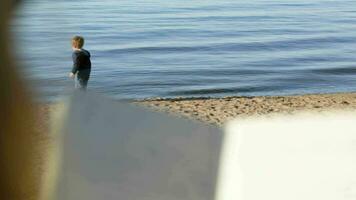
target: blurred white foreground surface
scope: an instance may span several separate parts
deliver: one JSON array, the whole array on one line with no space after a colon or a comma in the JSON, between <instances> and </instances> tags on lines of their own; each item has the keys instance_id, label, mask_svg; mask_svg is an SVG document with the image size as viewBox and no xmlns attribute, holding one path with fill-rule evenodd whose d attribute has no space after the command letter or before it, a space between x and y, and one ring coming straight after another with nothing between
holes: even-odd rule
<instances>
[{"instance_id":1,"label":"blurred white foreground surface","mask_svg":"<svg viewBox=\"0 0 356 200\"><path fill-rule=\"evenodd\" d=\"M59 166L57 184L54 188L54 197L46 199L69 200L214 200L222 136L222 132L218 128L170 116L166 114L152 112L132 105L117 102L89 93L77 93L71 100L66 113L63 117L64 123L64 128L58 131L61 142L58 146L60 162Z\"/></svg>"},{"instance_id":2,"label":"blurred white foreground surface","mask_svg":"<svg viewBox=\"0 0 356 200\"><path fill-rule=\"evenodd\" d=\"M281 116L237 119L227 125L224 138L219 129L190 121L177 118L106 99L95 95L78 93L73 98L63 117L63 128L58 130L60 153L57 158L61 161L58 165L54 161L51 165L58 174L55 187L45 190L54 197L43 199L72 200L84 199L89 200L241 200L345 200L356 199L356 113L347 112L341 113L308 114L292 116Z\"/></svg>"},{"instance_id":3,"label":"blurred white foreground surface","mask_svg":"<svg viewBox=\"0 0 356 200\"><path fill-rule=\"evenodd\" d=\"M217 200L337 200L347 200L356 199L356 113L347 113L309 114L293 116L284 116L264 118L238 119L232 122L227 126L221 161L220 174L218 179Z\"/></svg>"}]
</instances>

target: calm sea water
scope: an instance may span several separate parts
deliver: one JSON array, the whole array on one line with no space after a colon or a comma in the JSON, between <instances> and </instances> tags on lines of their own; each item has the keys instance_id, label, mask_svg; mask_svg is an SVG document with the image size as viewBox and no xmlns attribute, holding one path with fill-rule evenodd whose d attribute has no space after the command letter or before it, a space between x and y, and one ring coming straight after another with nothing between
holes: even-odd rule
<instances>
[{"instance_id":1,"label":"calm sea water","mask_svg":"<svg viewBox=\"0 0 356 200\"><path fill-rule=\"evenodd\" d=\"M228 0L76 0L27 0L18 12L13 25L13 30L17 39L17 51L25 65L24 71L40 92L42 99L53 100L65 94L66 89L71 88L74 82L66 77L72 65L71 57L70 38L77 33L86 37L86 47L92 54L93 69L89 89L104 93L117 98L177 97L228 96L280 95L356 91L356 1L351 0Z\"/></svg>"}]
</instances>

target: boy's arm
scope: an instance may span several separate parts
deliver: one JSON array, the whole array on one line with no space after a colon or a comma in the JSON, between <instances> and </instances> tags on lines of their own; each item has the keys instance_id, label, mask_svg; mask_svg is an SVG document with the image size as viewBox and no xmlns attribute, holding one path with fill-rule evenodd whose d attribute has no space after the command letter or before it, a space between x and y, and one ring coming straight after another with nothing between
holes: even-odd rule
<instances>
[{"instance_id":1,"label":"boy's arm","mask_svg":"<svg viewBox=\"0 0 356 200\"><path fill-rule=\"evenodd\" d=\"M71 72L71 73L76 74L79 68L79 62L78 55L74 53L72 55L73 62L73 66Z\"/></svg>"}]
</instances>

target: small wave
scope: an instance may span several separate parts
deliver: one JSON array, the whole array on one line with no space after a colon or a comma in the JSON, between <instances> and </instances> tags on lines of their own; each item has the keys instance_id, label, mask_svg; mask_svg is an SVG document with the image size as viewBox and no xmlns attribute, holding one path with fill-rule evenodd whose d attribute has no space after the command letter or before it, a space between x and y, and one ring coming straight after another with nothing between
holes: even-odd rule
<instances>
[{"instance_id":1,"label":"small wave","mask_svg":"<svg viewBox=\"0 0 356 200\"><path fill-rule=\"evenodd\" d=\"M267 92L279 90L285 88L284 86L272 85L268 86L246 86L242 87L224 88L219 88L203 89L183 90L179 90L171 92L168 92L168 95L172 96L189 95L206 95L223 94L234 93L232 94L246 93L261 92L259 91Z\"/></svg>"},{"instance_id":2,"label":"small wave","mask_svg":"<svg viewBox=\"0 0 356 200\"><path fill-rule=\"evenodd\" d=\"M316 74L329 75L345 75L356 74L356 65L354 66L345 67L339 68L327 68L313 69L309 71Z\"/></svg>"},{"instance_id":3,"label":"small wave","mask_svg":"<svg viewBox=\"0 0 356 200\"><path fill-rule=\"evenodd\" d=\"M246 75L253 75L270 74L275 73L275 72L265 69L267 70L241 69L237 68L235 69L215 69L195 70L190 70L170 71L165 71L157 72L157 74L167 76L205 76L210 77L213 75L214 77L218 76L222 76L226 77L227 76Z\"/></svg>"},{"instance_id":4,"label":"small wave","mask_svg":"<svg viewBox=\"0 0 356 200\"><path fill-rule=\"evenodd\" d=\"M280 73L280 71L275 71L271 69L244 69L240 67L225 69L224 68L220 69L219 68L211 69L197 69L165 70L133 70L121 72L116 72L107 77L117 78L118 76L135 77L147 78L160 77L166 77L163 79L167 79L169 77L176 77L181 79L184 77L191 77L195 76L195 77L199 76L199 80L205 77L223 77L249 75L269 75L277 73Z\"/></svg>"},{"instance_id":5,"label":"small wave","mask_svg":"<svg viewBox=\"0 0 356 200\"><path fill-rule=\"evenodd\" d=\"M205 45L183 46L174 46L162 47L156 46L124 48L120 49L105 50L103 53L120 55L121 54L148 54L165 53L167 54L172 53L176 53L211 52L244 52L271 51L276 50L280 51L285 50L308 49L317 49L321 47L327 47L330 45L334 46L338 44L345 44L356 43L356 36L352 36L338 37L328 36L330 37L320 37L301 39L281 40L277 41L263 42L234 43L221 43ZM97 53L101 53L101 51L97 51Z\"/></svg>"}]
</instances>

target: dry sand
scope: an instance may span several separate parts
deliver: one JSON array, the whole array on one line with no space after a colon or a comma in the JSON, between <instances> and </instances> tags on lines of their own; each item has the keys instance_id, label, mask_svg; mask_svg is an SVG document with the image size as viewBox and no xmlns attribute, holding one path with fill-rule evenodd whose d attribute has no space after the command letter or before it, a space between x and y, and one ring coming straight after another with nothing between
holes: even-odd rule
<instances>
[{"instance_id":1,"label":"dry sand","mask_svg":"<svg viewBox=\"0 0 356 200\"><path fill-rule=\"evenodd\" d=\"M317 111L324 111L338 109L344 110L347 109L356 109L356 93L342 93L338 94L303 95L297 96L282 96L260 97L232 97L218 98L196 99L156 99L140 101L136 103L147 106L153 109L198 120L204 122L220 126L231 119L238 117L257 115L261 115L273 113L283 113L292 114L296 112L308 110Z\"/></svg>"}]
</instances>

